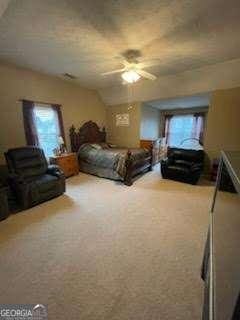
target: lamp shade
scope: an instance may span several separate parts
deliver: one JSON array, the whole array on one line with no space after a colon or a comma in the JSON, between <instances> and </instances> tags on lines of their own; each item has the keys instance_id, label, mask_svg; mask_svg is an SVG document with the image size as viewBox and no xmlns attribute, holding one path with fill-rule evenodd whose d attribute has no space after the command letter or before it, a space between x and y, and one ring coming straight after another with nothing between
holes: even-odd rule
<instances>
[{"instance_id":1,"label":"lamp shade","mask_svg":"<svg viewBox=\"0 0 240 320\"><path fill-rule=\"evenodd\" d=\"M123 75L121 75L124 80L129 83L133 83L138 81L141 77L137 72L133 70L128 70L130 71L127 71L123 73L121 74Z\"/></svg>"},{"instance_id":2,"label":"lamp shade","mask_svg":"<svg viewBox=\"0 0 240 320\"><path fill-rule=\"evenodd\" d=\"M59 135L58 140L59 145L63 145L64 143L63 137L61 135L60 137Z\"/></svg>"}]
</instances>

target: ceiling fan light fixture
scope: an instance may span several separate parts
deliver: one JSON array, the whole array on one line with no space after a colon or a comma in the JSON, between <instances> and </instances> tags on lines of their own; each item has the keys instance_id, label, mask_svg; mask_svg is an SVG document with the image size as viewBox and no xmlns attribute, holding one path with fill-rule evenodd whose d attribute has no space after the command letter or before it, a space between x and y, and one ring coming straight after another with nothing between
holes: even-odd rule
<instances>
[{"instance_id":1,"label":"ceiling fan light fixture","mask_svg":"<svg viewBox=\"0 0 240 320\"><path fill-rule=\"evenodd\" d=\"M135 70L128 70L130 71L126 71L121 74L121 76L126 82L131 83L137 82L141 77Z\"/></svg>"}]
</instances>

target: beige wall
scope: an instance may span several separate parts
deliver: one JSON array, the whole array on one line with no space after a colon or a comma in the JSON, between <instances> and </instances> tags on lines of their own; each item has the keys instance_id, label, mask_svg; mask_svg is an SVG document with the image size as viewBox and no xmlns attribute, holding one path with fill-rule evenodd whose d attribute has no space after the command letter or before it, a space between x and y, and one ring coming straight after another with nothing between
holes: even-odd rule
<instances>
[{"instance_id":1,"label":"beige wall","mask_svg":"<svg viewBox=\"0 0 240 320\"><path fill-rule=\"evenodd\" d=\"M211 95L210 105L208 109L207 122L204 142L204 146L207 156L207 167L209 167L209 161L219 156L221 150L240 150L240 87L230 89L214 91ZM134 107L128 111L128 105L127 104L116 106L107 107L108 135L108 140L114 143L131 147L132 146L138 146L140 137L146 139L151 137L142 134L142 126L144 122L144 117L147 113L149 115L152 113L141 108L141 103L139 102L134 104ZM126 112L130 113L130 127L116 127L115 122L115 115L118 113L123 113ZM206 108L202 108L198 111L206 111ZM186 112L190 112L189 108Z\"/></svg>"},{"instance_id":2,"label":"beige wall","mask_svg":"<svg viewBox=\"0 0 240 320\"><path fill-rule=\"evenodd\" d=\"M155 108L150 107L139 102L135 103L132 103L130 109L128 104L124 104L111 106L107 107L107 136L108 142L121 146L130 147L139 147L140 139L155 139L159 138L160 118L160 111ZM130 126L116 126L116 115L123 113L129 113L130 121Z\"/></svg>"},{"instance_id":3,"label":"beige wall","mask_svg":"<svg viewBox=\"0 0 240 320\"><path fill-rule=\"evenodd\" d=\"M210 103L210 107L208 112L208 116L206 132L205 139L205 149L210 159L219 156L221 150L240 150L240 87L231 89L215 91L212 95Z\"/></svg>"},{"instance_id":4,"label":"beige wall","mask_svg":"<svg viewBox=\"0 0 240 320\"><path fill-rule=\"evenodd\" d=\"M144 105L143 104L141 108L141 112L140 137L141 139L152 140L158 139L160 136L160 110L157 109L149 106Z\"/></svg>"},{"instance_id":5,"label":"beige wall","mask_svg":"<svg viewBox=\"0 0 240 320\"><path fill-rule=\"evenodd\" d=\"M96 91L83 88L73 83L35 72L9 65L4 64L0 64L0 162L3 162L3 152L9 148L26 145L25 138L22 114L22 104L18 101L23 98L35 101L40 101L61 104L64 124L65 134L69 148L69 136L68 132L69 128L72 124L79 126L86 121L91 120L95 121L101 126L106 125L106 108Z\"/></svg>"},{"instance_id":6,"label":"beige wall","mask_svg":"<svg viewBox=\"0 0 240 320\"><path fill-rule=\"evenodd\" d=\"M141 103L132 103L130 109L128 104L119 105L115 106L111 106L107 107L107 138L108 142L110 142L119 146L132 147L139 147L140 135L140 130L141 108ZM130 126L116 126L116 115L122 113L129 113L130 122Z\"/></svg>"}]
</instances>

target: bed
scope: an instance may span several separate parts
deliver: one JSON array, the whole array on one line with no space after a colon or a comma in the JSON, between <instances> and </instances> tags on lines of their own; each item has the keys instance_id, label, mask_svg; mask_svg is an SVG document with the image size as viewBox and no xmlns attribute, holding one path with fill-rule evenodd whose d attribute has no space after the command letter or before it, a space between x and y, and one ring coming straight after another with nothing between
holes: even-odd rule
<instances>
[{"instance_id":1,"label":"bed","mask_svg":"<svg viewBox=\"0 0 240 320\"><path fill-rule=\"evenodd\" d=\"M70 129L70 139L72 152L76 152L78 156L80 171L101 177L122 181L126 186L131 186L133 182L133 178L142 173L152 170L152 148L148 149L142 148L119 148L110 144L106 143L106 132L104 127L102 131L94 121L88 121L81 126L78 130L73 126Z\"/></svg>"}]
</instances>

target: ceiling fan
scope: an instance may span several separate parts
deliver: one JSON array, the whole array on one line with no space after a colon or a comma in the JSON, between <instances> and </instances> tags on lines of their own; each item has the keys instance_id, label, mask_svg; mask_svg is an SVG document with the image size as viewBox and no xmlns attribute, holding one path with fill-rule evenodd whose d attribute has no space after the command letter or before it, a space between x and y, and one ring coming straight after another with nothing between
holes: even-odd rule
<instances>
[{"instance_id":1,"label":"ceiling fan","mask_svg":"<svg viewBox=\"0 0 240 320\"><path fill-rule=\"evenodd\" d=\"M141 77L144 78L151 80L156 80L157 78L156 76L144 70L144 68L149 67L155 65L159 63L149 61L147 62L141 62L137 59L142 56L140 51L138 50L127 50L122 54L123 60L121 63L123 66L123 68L103 73L101 74L104 76L113 75L111 74L121 73L121 76L125 82L129 83L133 83L138 81Z\"/></svg>"}]
</instances>

